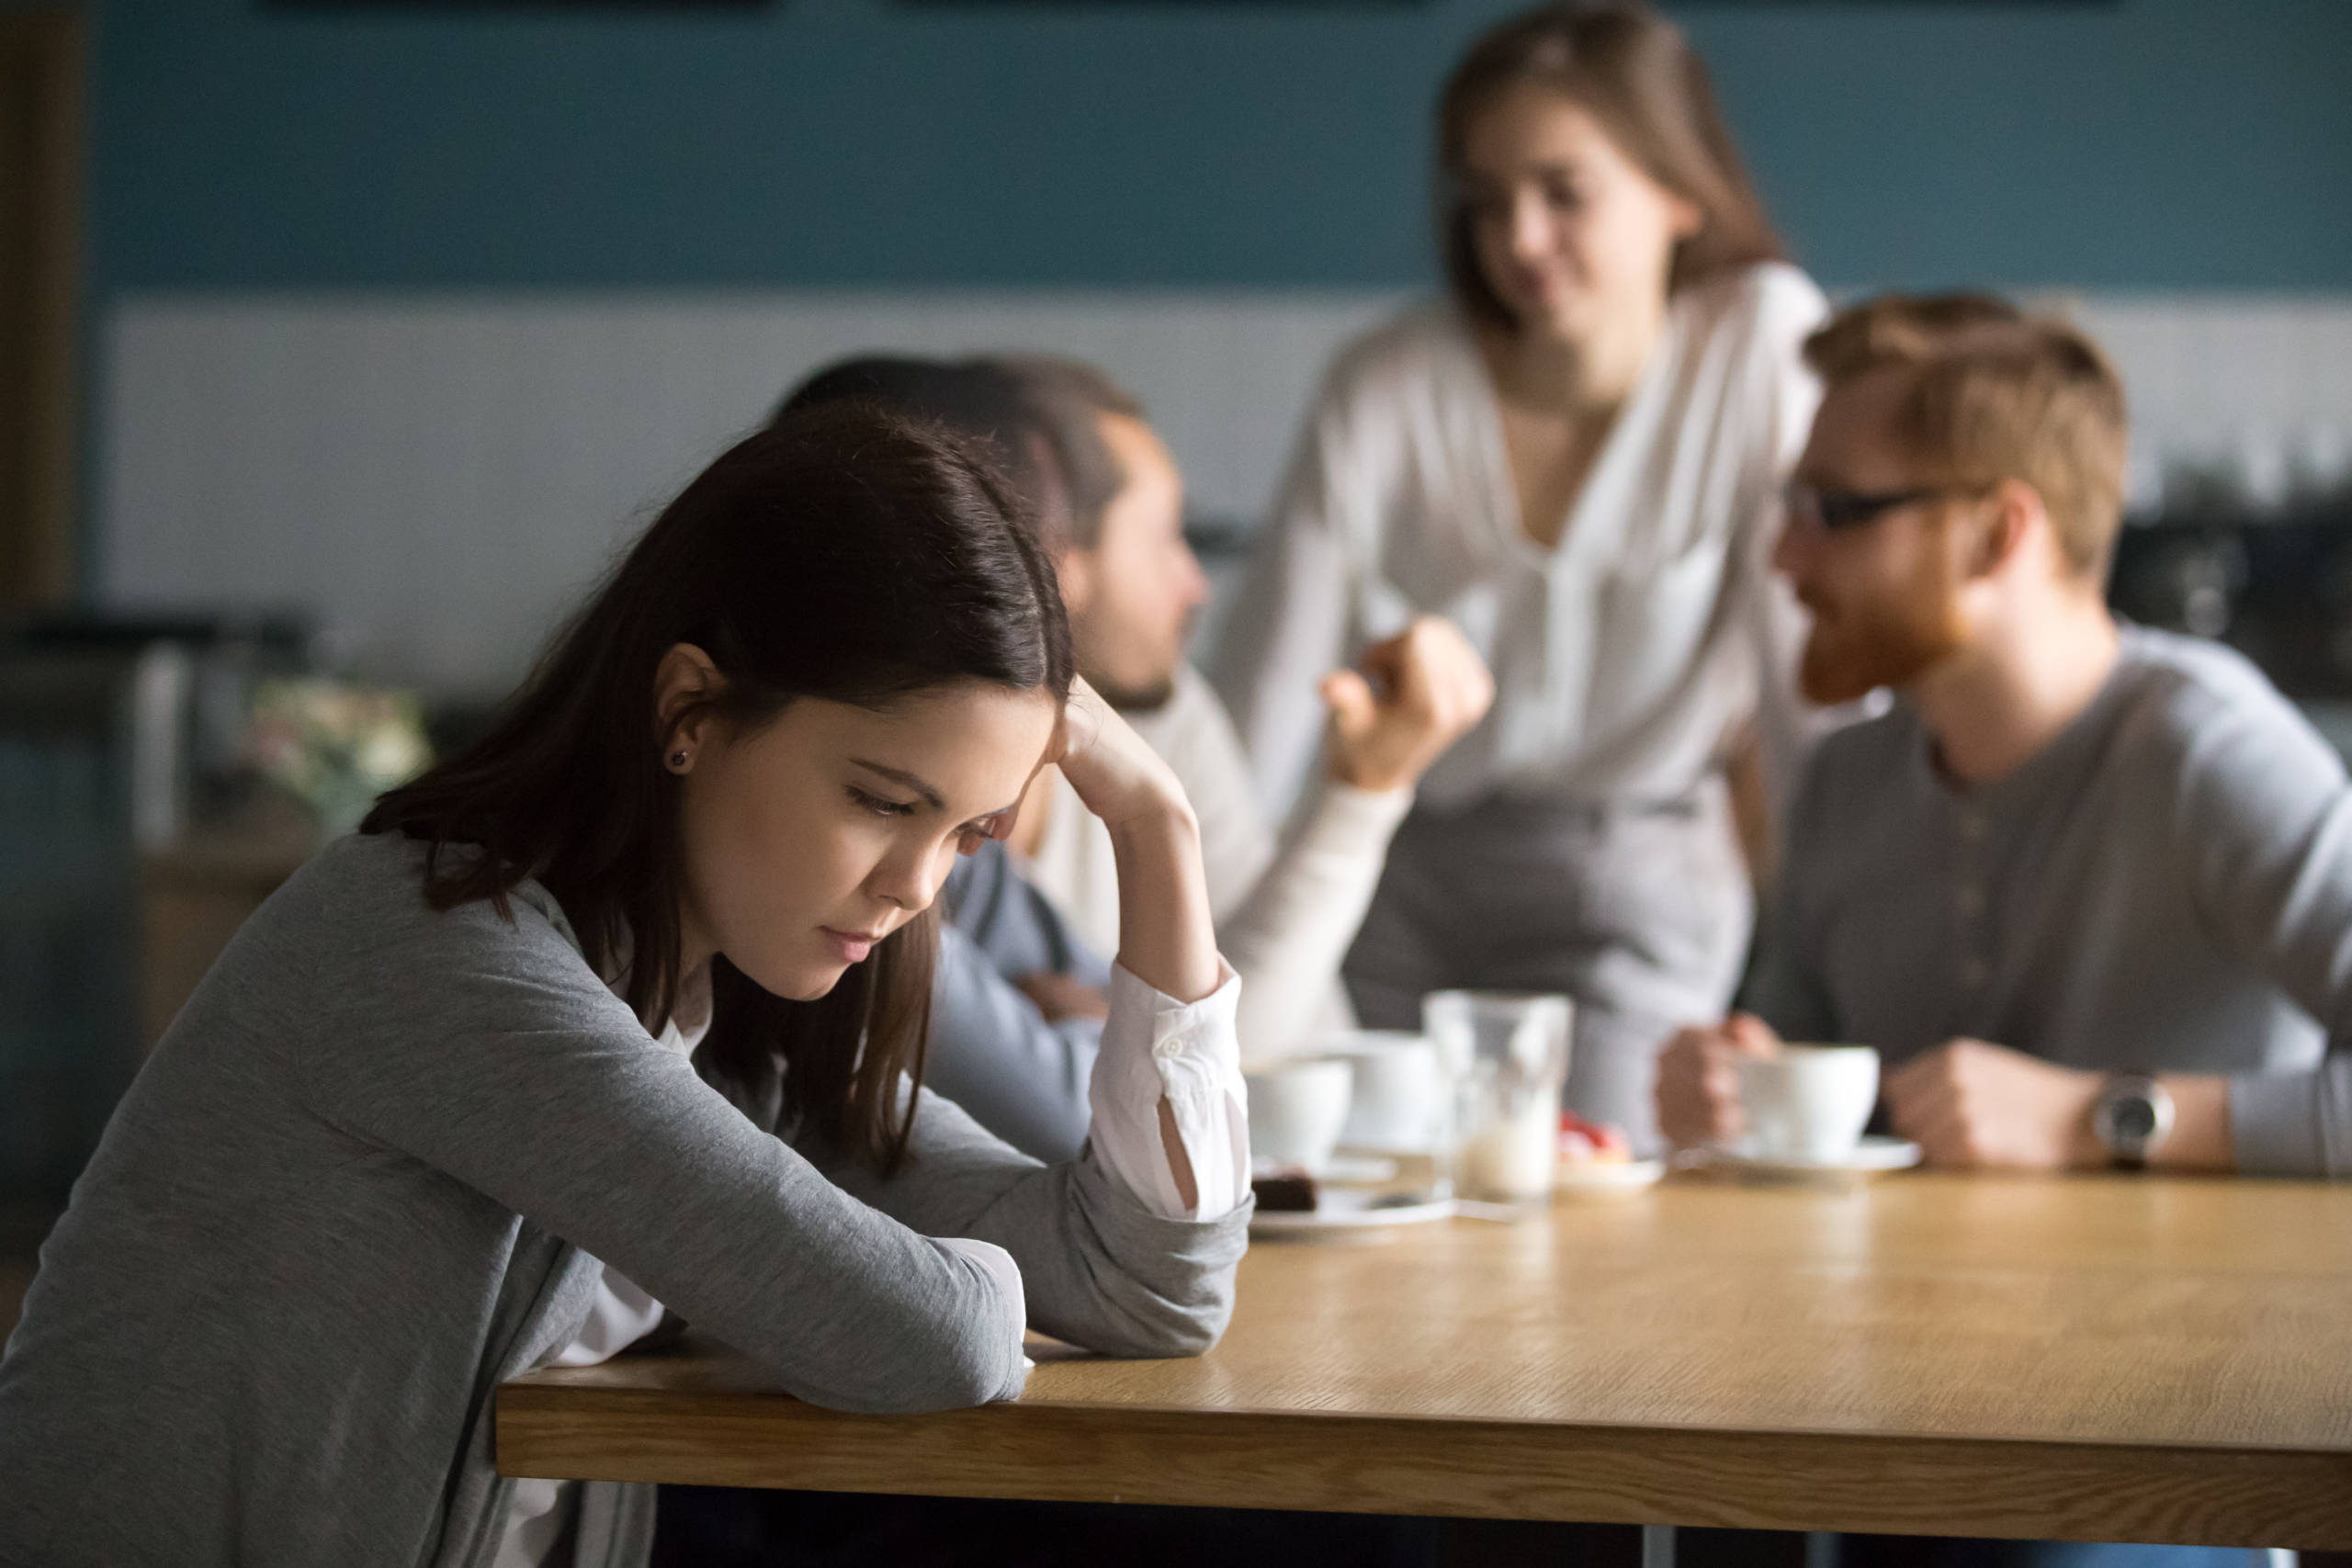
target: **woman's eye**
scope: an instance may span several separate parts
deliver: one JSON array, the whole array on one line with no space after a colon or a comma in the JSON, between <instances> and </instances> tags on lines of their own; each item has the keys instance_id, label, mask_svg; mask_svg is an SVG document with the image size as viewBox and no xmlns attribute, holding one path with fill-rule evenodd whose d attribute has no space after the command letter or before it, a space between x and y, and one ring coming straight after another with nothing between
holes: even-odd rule
<instances>
[{"instance_id":1,"label":"woman's eye","mask_svg":"<svg viewBox=\"0 0 2352 1568\"><path fill-rule=\"evenodd\" d=\"M860 807L878 816L896 818L910 816L914 808L911 803L892 801L852 785L846 787L850 797Z\"/></svg>"}]
</instances>

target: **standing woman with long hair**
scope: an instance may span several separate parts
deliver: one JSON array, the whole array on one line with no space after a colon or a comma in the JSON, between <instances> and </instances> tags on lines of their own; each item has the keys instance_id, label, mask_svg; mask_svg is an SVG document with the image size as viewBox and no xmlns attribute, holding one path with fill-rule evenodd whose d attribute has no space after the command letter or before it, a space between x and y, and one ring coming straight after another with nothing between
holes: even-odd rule
<instances>
[{"instance_id":1,"label":"standing woman with long hair","mask_svg":"<svg viewBox=\"0 0 2352 1568\"><path fill-rule=\"evenodd\" d=\"M1570 1101L1651 1138L1649 1084L1656 1048L1681 1022L1718 1014L1736 982L1751 922L1751 896L1735 834L1726 772L1760 741L1768 764L1793 753L1795 614L1766 568L1783 477L1803 444L1817 392L1799 353L1826 304L1805 276L1786 264L1719 118L1702 65L1676 28L1639 4L1555 4L1509 19L1476 43L1445 85L1438 114L1441 232L1450 299L1411 310L1348 348L1327 376L1245 600L1233 615L1222 682L1266 790L1287 801L1320 733L1315 680L1421 611L1454 619L1494 670L1498 696L1486 720L1426 773L1346 969L1357 1011L1374 1026L1417 1026L1420 996L1451 986L1566 991L1579 1003Z\"/></svg>"},{"instance_id":2,"label":"standing woman with long hair","mask_svg":"<svg viewBox=\"0 0 2352 1568\"><path fill-rule=\"evenodd\" d=\"M1193 817L1164 765L1072 680L1068 634L1049 561L1001 481L944 434L851 406L788 419L728 451L662 513L481 744L380 801L360 833L326 848L236 935L130 1090L49 1243L0 1371L0 1562L50 1564L638 1564L650 1541L651 1488L505 1480L492 1465L490 1408L499 1382L538 1365L595 1362L676 1314L772 1366L783 1388L838 1409L909 1412L1008 1398L1022 1388L1023 1325L1115 1355L1197 1354L1222 1331L1247 1218L1247 1150L1232 1026L1235 984L1215 951ZM939 887L956 856L1001 830L1036 770L1053 760L1113 830L1126 908L1084 1156L1050 1168L1011 1149L921 1088Z\"/></svg>"}]
</instances>

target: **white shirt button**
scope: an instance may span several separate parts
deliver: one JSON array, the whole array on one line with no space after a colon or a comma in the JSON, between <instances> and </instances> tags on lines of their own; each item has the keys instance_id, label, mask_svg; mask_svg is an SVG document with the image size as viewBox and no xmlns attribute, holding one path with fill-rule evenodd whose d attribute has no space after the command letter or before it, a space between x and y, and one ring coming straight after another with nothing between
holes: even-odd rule
<instances>
[{"instance_id":1,"label":"white shirt button","mask_svg":"<svg viewBox=\"0 0 2352 1568\"><path fill-rule=\"evenodd\" d=\"M1969 809L1960 813L1957 825L1961 837L1971 841L1981 841L1985 836L1987 829L1986 818L1980 810Z\"/></svg>"},{"instance_id":2,"label":"white shirt button","mask_svg":"<svg viewBox=\"0 0 2352 1568\"><path fill-rule=\"evenodd\" d=\"M1981 914L1985 907L1985 897L1982 887L1973 883L1966 883L1958 887L1955 897L1957 908L1963 917L1973 918Z\"/></svg>"}]
</instances>

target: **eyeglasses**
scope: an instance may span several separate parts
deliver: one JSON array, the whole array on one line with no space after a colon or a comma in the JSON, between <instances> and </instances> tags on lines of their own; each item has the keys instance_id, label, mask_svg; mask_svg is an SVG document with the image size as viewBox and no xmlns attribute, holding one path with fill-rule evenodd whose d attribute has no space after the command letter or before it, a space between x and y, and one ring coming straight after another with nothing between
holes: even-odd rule
<instances>
[{"instance_id":1,"label":"eyeglasses","mask_svg":"<svg viewBox=\"0 0 2352 1568\"><path fill-rule=\"evenodd\" d=\"M1889 512L1924 501L1953 495L1979 493L1981 486L1947 484L1882 491L1824 490L1801 482L1790 482L1784 493L1788 514L1833 532L1860 527Z\"/></svg>"}]
</instances>

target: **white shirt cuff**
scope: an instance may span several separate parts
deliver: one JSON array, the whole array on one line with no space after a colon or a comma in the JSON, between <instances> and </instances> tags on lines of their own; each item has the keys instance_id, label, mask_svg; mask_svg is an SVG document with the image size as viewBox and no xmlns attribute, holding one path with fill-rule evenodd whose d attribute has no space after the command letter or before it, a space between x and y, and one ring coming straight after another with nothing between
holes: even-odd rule
<instances>
[{"instance_id":1,"label":"white shirt cuff","mask_svg":"<svg viewBox=\"0 0 2352 1568\"><path fill-rule=\"evenodd\" d=\"M1165 1219L1214 1221L1238 1208L1250 1190L1246 1102L1235 1023L1241 981L1221 959L1219 987L1195 1003L1181 1003L1140 981L1120 964L1113 965L1108 1013L1090 1088L1093 1156L1148 1210ZM1163 1099L1170 1105L1179 1142L1191 1165L1198 1201L1184 1204L1162 1139L1159 1109Z\"/></svg>"},{"instance_id":2,"label":"white shirt cuff","mask_svg":"<svg viewBox=\"0 0 2352 1568\"><path fill-rule=\"evenodd\" d=\"M571 1343L560 1351L551 1364L566 1367L600 1365L654 1330L663 1315L662 1304L616 1269L600 1263L600 1279L587 1318Z\"/></svg>"}]
</instances>

